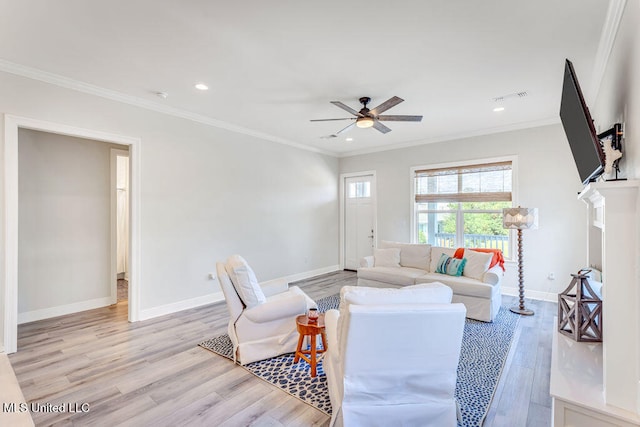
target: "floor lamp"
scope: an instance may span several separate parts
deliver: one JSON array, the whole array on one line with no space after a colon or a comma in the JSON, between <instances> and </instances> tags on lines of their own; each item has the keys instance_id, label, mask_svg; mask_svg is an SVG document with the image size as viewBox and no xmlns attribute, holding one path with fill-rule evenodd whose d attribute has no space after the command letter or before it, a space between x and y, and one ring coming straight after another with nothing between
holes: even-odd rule
<instances>
[{"instance_id":1,"label":"floor lamp","mask_svg":"<svg viewBox=\"0 0 640 427\"><path fill-rule=\"evenodd\" d=\"M524 208L518 207L516 208L507 208L503 209L503 227L509 229L516 229L518 237L518 267L519 289L519 305L510 308L511 311L522 315L533 315L535 311L525 308L524 295L523 255L522 234L522 229L534 229L538 227L538 208Z\"/></svg>"}]
</instances>

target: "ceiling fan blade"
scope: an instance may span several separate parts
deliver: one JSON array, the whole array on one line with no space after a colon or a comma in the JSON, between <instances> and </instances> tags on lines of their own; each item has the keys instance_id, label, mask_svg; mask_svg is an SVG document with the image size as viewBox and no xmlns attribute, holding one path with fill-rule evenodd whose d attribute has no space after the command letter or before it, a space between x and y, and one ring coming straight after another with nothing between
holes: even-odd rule
<instances>
[{"instance_id":1,"label":"ceiling fan blade","mask_svg":"<svg viewBox=\"0 0 640 427\"><path fill-rule=\"evenodd\" d=\"M419 122L422 120L423 116L419 115L381 115L376 117L378 118L376 119L383 121L402 121Z\"/></svg>"},{"instance_id":2,"label":"ceiling fan blade","mask_svg":"<svg viewBox=\"0 0 640 427\"><path fill-rule=\"evenodd\" d=\"M404 101L403 99L396 96L394 96L381 104L378 106L370 110L370 113L376 116L381 113L395 106Z\"/></svg>"},{"instance_id":3,"label":"ceiling fan blade","mask_svg":"<svg viewBox=\"0 0 640 427\"><path fill-rule=\"evenodd\" d=\"M348 106L339 101L331 101L331 103L344 110L358 117L362 117L362 114Z\"/></svg>"},{"instance_id":4,"label":"ceiling fan blade","mask_svg":"<svg viewBox=\"0 0 640 427\"><path fill-rule=\"evenodd\" d=\"M355 118L337 118L333 119L312 119L309 121L314 122L331 121L351 120L355 120Z\"/></svg>"},{"instance_id":5,"label":"ceiling fan blade","mask_svg":"<svg viewBox=\"0 0 640 427\"><path fill-rule=\"evenodd\" d=\"M374 124L372 127L384 134L385 134L391 131L392 130L377 120L376 121L375 119Z\"/></svg>"},{"instance_id":6,"label":"ceiling fan blade","mask_svg":"<svg viewBox=\"0 0 640 427\"><path fill-rule=\"evenodd\" d=\"M344 128L339 131L335 133L335 137L336 136L348 131L355 126L356 122L354 120L354 122L350 124Z\"/></svg>"}]
</instances>

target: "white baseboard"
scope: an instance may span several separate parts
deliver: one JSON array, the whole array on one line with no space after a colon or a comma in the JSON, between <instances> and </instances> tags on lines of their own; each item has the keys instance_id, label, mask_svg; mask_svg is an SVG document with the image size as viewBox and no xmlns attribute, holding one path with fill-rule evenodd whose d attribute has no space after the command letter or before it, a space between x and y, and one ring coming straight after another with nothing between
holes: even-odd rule
<instances>
[{"instance_id":1,"label":"white baseboard","mask_svg":"<svg viewBox=\"0 0 640 427\"><path fill-rule=\"evenodd\" d=\"M147 309L140 310L139 320L145 320L165 315L184 310L210 304L224 300L223 292L219 292L210 294L194 298ZM263 287L277 287L284 283L285 284L336 271L339 269L339 265L335 265L274 279L259 283Z\"/></svg>"},{"instance_id":2,"label":"white baseboard","mask_svg":"<svg viewBox=\"0 0 640 427\"><path fill-rule=\"evenodd\" d=\"M99 308L112 305L113 301L113 297L109 296L85 301L82 301L70 304L31 311L28 312L18 313L18 324L21 324L60 316L83 311Z\"/></svg>"},{"instance_id":3,"label":"white baseboard","mask_svg":"<svg viewBox=\"0 0 640 427\"><path fill-rule=\"evenodd\" d=\"M557 303L558 301L558 293L552 292L545 292L525 289L525 298L531 298L529 299L539 300ZM510 287L502 287L501 290L503 295L519 296L519 289Z\"/></svg>"},{"instance_id":4,"label":"white baseboard","mask_svg":"<svg viewBox=\"0 0 640 427\"><path fill-rule=\"evenodd\" d=\"M202 296L176 302L168 304L147 309L140 310L139 316L139 320L145 320L169 314L176 312L210 304L224 300L224 296L221 290L220 292L213 293Z\"/></svg>"},{"instance_id":5,"label":"white baseboard","mask_svg":"<svg viewBox=\"0 0 640 427\"><path fill-rule=\"evenodd\" d=\"M261 286L270 286L277 285L281 283L289 283L310 278L324 274L333 272L339 270L339 265L333 265L318 269L305 272L299 273L263 282L261 282Z\"/></svg>"}]
</instances>

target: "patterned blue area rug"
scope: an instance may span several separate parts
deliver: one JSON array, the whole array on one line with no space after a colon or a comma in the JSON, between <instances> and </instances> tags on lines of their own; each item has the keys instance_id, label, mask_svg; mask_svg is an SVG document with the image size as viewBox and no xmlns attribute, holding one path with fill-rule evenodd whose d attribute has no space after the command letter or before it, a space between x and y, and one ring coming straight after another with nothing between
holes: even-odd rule
<instances>
[{"instance_id":1,"label":"patterned blue area rug","mask_svg":"<svg viewBox=\"0 0 640 427\"><path fill-rule=\"evenodd\" d=\"M488 323L466 319L455 394L462 413L461 427L481 426L489 407L503 368L519 318L520 317L502 306L494 323ZM304 360L293 364L294 354L290 353L270 359L249 364L244 366L248 371L331 416L331 408L324 370L320 361L317 366L317 375L314 379L309 376L310 367ZM232 344L228 335L224 334L198 344L202 347L232 360ZM317 300L320 313L339 306L339 294Z\"/></svg>"}]
</instances>

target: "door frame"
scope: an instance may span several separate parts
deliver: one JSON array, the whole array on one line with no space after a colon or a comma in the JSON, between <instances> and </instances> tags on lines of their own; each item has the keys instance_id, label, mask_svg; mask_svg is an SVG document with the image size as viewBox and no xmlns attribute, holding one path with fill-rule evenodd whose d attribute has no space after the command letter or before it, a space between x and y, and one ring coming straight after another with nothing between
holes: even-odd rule
<instances>
[{"instance_id":1,"label":"door frame","mask_svg":"<svg viewBox=\"0 0 640 427\"><path fill-rule=\"evenodd\" d=\"M375 170L366 171L340 174L340 179L339 196L340 200L339 205L339 219L340 223L339 228L339 269L343 271L345 264L344 260L345 252L345 194L345 180L348 178L372 176L373 189L371 193L373 210L374 247L377 247L377 179Z\"/></svg>"},{"instance_id":2,"label":"door frame","mask_svg":"<svg viewBox=\"0 0 640 427\"><path fill-rule=\"evenodd\" d=\"M140 303L139 295L140 227L140 153L141 139L137 138L50 122L36 119L4 114L4 155L2 161L4 172L4 206L3 213L4 239L3 252L4 278L4 304L3 311L4 323L3 334L4 352L8 354L17 352L18 302L18 228L18 129L27 129L129 146L130 170L130 246L129 322L139 320Z\"/></svg>"}]
</instances>

